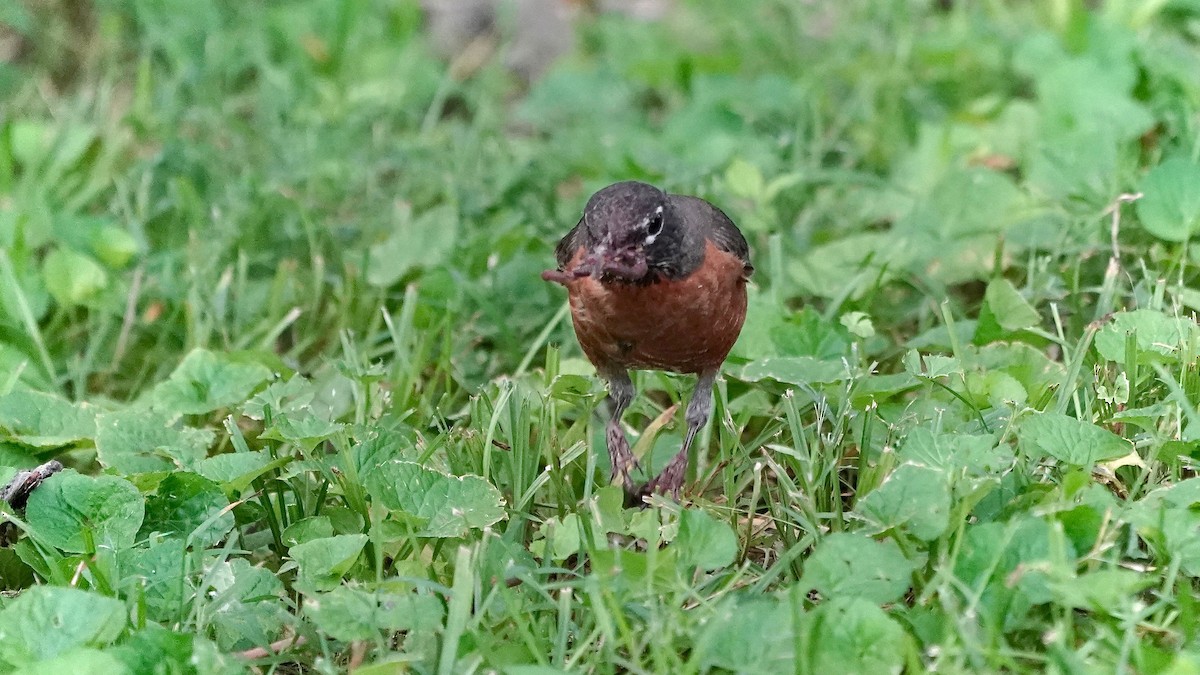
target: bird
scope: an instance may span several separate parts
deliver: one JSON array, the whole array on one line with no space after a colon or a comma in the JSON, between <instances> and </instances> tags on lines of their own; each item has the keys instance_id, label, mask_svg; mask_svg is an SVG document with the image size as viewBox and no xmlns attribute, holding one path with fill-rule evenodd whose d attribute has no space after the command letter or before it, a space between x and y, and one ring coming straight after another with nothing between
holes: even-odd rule
<instances>
[{"instance_id":1,"label":"bird","mask_svg":"<svg viewBox=\"0 0 1200 675\"><path fill-rule=\"evenodd\" d=\"M622 181L602 188L590 197L577 224L556 244L556 269L544 271L541 278L566 287L575 335L586 357L607 382L611 412L605 435L611 466L611 482L622 487L632 502L655 492L679 499L687 468L689 448L711 415L714 381L741 331L747 310L747 284L754 270L747 241L733 221L720 209L701 198L668 193L641 181ZM631 471L640 468L621 427L621 418L636 395L629 370L659 370L698 376L685 412L686 432L681 448L658 474L638 489L632 482Z\"/></svg>"}]
</instances>

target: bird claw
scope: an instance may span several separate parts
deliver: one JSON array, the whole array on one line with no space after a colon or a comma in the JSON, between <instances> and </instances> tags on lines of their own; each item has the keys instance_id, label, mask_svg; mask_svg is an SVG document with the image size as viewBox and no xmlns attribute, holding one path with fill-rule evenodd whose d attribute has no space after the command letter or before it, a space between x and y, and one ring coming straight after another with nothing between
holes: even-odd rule
<instances>
[{"instance_id":1,"label":"bird claw","mask_svg":"<svg viewBox=\"0 0 1200 675\"><path fill-rule=\"evenodd\" d=\"M636 491L630 475L633 470L640 470L641 468L636 458L632 453L627 440L619 428L610 428L607 433L607 443L610 456L611 470L610 480L612 484L621 486L628 494Z\"/></svg>"},{"instance_id":2,"label":"bird claw","mask_svg":"<svg viewBox=\"0 0 1200 675\"><path fill-rule=\"evenodd\" d=\"M684 480L686 465L686 454L681 462L678 457L674 458L657 476L652 479L639 491L638 496L642 498L655 494L661 494L679 502Z\"/></svg>"}]
</instances>

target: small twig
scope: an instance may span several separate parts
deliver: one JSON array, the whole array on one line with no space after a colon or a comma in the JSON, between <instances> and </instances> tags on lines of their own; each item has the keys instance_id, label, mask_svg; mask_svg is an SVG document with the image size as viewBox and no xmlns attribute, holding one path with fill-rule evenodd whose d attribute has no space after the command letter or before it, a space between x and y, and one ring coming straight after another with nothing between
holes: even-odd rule
<instances>
[{"instance_id":1,"label":"small twig","mask_svg":"<svg viewBox=\"0 0 1200 675\"><path fill-rule=\"evenodd\" d=\"M17 510L23 510L31 493L47 478L63 469L63 465L56 460L51 460L31 470L18 472L0 491L0 499L8 503L13 508Z\"/></svg>"},{"instance_id":2,"label":"small twig","mask_svg":"<svg viewBox=\"0 0 1200 675\"><path fill-rule=\"evenodd\" d=\"M350 657L347 666L347 672L352 672L361 666L366 654L368 643L364 641L354 641L350 647Z\"/></svg>"},{"instance_id":3,"label":"small twig","mask_svg":"<svg viewBox=\"0 0 1200 675\"><path fill-rule=\"evenodd\" d=\"M135 270L127 299L121 327L114 352L110 369L115 370L124 356L128 346L129 337L136 318L137 303L144 275L144 267L139 265Z\"/></svg>"},{"instance_id":4,"label":"small twig","mask_svg":"<svg viewBox=\"0 0 1200 675\"><path fill-rule=\"evenodd\" d=\"M1125 203L1132 203L1143 197L1143 193L1124 193L1118 196L1106 209L1104 213L1112 216L1110 229L1111 245L1111 255L1113 260L1119 261L1120 256L1118 239L1120 227L1121 209L1121 205Z\"/></svg>"},{"instance_id":5,"label":"small twig","mask_svg":"<svg viewBox=\"0 0 1200 675\"><path fill-rule=\"evenodd\" d=\"M265 647L256 647L239 653L240 657L250 660L264 658L268 656L278 654L290 648L302 646L307 643L305 637L301 636L295 636L276 641Z\"/></svg>"},{"instance_id":6,"label":"small twig","mask_svg":"<svg viewBox=\"0 0 1200 675\"><path fill-rule=\"evenodd\" d=\"M75 588L77 587L87 566L86 560L80 560L76 565L73 575L69 583L69 586Z\"/></svg>"}]
</instances>

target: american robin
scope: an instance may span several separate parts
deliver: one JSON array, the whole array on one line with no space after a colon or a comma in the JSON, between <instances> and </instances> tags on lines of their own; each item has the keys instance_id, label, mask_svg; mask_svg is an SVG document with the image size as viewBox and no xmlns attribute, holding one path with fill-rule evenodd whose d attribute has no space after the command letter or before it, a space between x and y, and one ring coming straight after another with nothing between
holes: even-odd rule
<instances>
[{"instance_id":1,"label":"american robin","mask_svg":"<svg viewBox=\"0 0 1200 675\"><path fill-rule=\"evenodd\" d=\"M605 187L589 198L580 221L556 246L557 269L544 272L542 278L566 286L576 335L584 353L608 383L613 412L605 433L612 466L612 480L632 495L653 492L667 493L678 498L687 466L689 447L711 414L713 380L741 331L747 307L746 283L753 271L746 239L725 213L701 198L666 193L646 183L627 181ZM635 393L629 369L652 369L699 375L686 412L687 431L681 450L640 492L631 486L630 472L637 464L619 422Z\"/></svg>"}]
</instances>

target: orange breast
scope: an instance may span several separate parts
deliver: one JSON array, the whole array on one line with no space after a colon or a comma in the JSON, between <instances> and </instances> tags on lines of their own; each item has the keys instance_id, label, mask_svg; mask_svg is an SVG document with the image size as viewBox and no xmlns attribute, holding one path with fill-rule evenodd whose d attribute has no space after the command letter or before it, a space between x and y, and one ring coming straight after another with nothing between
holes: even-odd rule
<instances>
[{"instance_id":1,"label":"orange breast","mask_svg":"<svg viewBox=\"0 0 1200 675\"><path fill-rule=\"evenodd\" d=\"M697 373L717 367L722 363L739 335L745 316L747 303L743 262L735 255L722 251L709 242L702 265L687 278L679 280L660 280L644 285L605 283L589 276L567 282L570 304L576 335L586 356L601 372L607 367L666 370L683 373ZM578 264L584 254L582 247L568 266L568 270Z\"/></svg>"}]
</instances>

